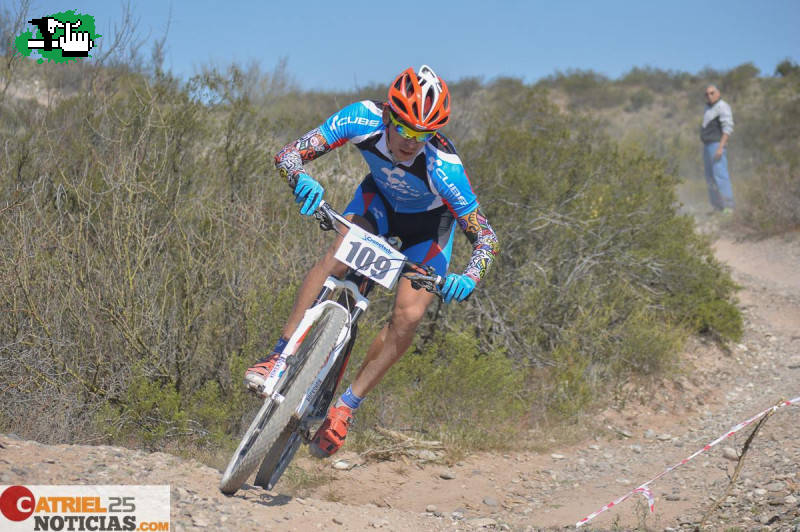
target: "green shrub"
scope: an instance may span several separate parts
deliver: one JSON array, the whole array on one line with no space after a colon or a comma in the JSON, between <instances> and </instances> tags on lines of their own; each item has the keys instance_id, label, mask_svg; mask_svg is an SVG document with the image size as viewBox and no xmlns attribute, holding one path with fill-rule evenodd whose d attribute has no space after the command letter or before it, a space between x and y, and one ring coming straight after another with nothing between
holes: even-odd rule
<instances>
[{"instance_id":1,"label":"green shrub","mask_svg":"<svg viewBox=\"0 0 800 532\"><path fill-rule=\"evenodd\" d=\"M548 411L562 419L572 419L592 403L594 394L597 390L596 382L589 382L592 376L590 370L590 357L583 354L578 338L571 339L564 338L551 353L553 368L549 373L545 382L549 389L545 405Z\"/></svg>"},{"instance_id":2,"label":"green shrub","mask_svg":"<svg viewBox=\"0 0 800 532\"><path fill-rule=\"evenodd\" d=\"M722 78L720 82L720 89L726 93L739 94L744 93L761 71L751 63L745 63L727 72Z\"/></svg>"},{"instance_id":3,"label":"green shrub","mask_svg":"<svg viewBox=\"0 0 800 532\"><path fill-rule=\"evenodd\" d=\"M556 87L565 91L570 99L570 109L601 109L621 105L626 99L624 91L613 83L605 76L590 70L569 69L565 73L559 72L539 83L544 86Z\"/></svg>"},{"instance_id":4,"label":"green shrub","mask_svg":"<svg viewBox=\"0 0 800 532\"><path fill-rule=\"evenodd\" d=\"M173 383L150 378L138 370L136 376L130 383L121 401L104 405L98 416L97 425L114 441L138 441L153 449L161 447L167 440L174 440L186 435L188 431L188 418L185 411L181 408L181 399Z\"/></svg>"},{"instance_id":5,"label":"green shrub","mask_svg":"<svg viewBox=\"0 0 800 532\"><path fill-rule=\"evenodd\" d=\"M621 85L645 87L650 90L660 94L669 93L675 91L683 90L685 86L693 81L694 76L686 72L668 71L647 66L645 67L635 67L621 77L619 81Z\"/></svg>"},{"instance_id":6,"label":"green shrub","mask_svg":"<svg viewBox=\"0 0 800 532\"><path fill-rule=\"evenodd\" d=\"M652 94L649 90L643 88L638 90L632 94L629 99L629 104L626 109L630 112L638 111L645 107L650 106L654 102L654 98Z\"/></svg>"},{"instance_id":7,"label":"green shrub","mask_svg":"<svg viewBox=\"0 0 800 532\"><path fill-rule=\"evenodd\" d=\"M775 69L775 75L783 77L795 76L800 74L800 65L788 58L778 64Z\"/></svg>"},{"instance_id":8,"label":"green shrub","mask_svg":"<svg viewBox=\"0 0 800 532\"><path fill-rule=\"evenodd\" d=\"M521 395L525 376L502 352L485 352L479 348L477 340L469 334L463 333L436 334L422 349L407 353L390 371L359 411L358 427L366 429L376 424L424 433L433 433L435 438L443 439L454 445L470 448L488 448L506 444L512 437L515 423L524 411L525 404Z\"/></svg>"},{"instance_id":9,"label":"green shrub","mask_svg":"<svg viewBox=\"0 0 800 532\"><path fill-rule=\"evenodd\" d=\"M737 218L746 225L754 229L761 235L772 235L800 229L800 169L796 166L794 170L787 166L763 166L758 174L750 179L742 186L737 189L741 192L741 197L737 211Z\"/></svg>"}]
</instances>

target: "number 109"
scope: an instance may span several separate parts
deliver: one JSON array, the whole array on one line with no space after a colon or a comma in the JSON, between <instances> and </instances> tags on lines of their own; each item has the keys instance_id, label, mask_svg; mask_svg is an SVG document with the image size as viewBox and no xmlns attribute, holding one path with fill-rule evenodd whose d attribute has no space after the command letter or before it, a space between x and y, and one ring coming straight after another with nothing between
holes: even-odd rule
<instances>
[{"instance_id":1,"label":"number 109","mask_svg":"<svg viewBox=\"0 0 800 532\"><path fill-rule=\"evenodd\" d=\"M391 265L390 259L384 256L377 256L374 250L366 246L362 246L362 243L357 241L350 241L351 248L346 258L349 263L353 264L361 271L365 271L370 268L369 275L377 279L383 279L390 269Z\"/></svg>"}]
</instances>

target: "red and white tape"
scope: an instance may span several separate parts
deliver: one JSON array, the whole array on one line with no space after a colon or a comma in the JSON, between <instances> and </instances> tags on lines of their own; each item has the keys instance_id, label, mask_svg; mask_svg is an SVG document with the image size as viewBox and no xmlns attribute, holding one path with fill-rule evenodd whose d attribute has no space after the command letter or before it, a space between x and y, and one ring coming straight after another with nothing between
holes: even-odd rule
<instances>
[{"instance_id":1,"label":"red and white tape","mask_svg":"<svg viewBox=\"0 0 800 532\"><path fill-rule=\"evenodd\" d=\"M747 420L733 427L721 436L686 458L661 472L660 474L621 497L609 503L597 511L580 520L575 526L578 528L584 525L598 515L628 499L632 494L640 493L647 498L651 513L654 511L655 500L649 485L671 471L683 465L702 453L759 419L763 416L784 406L800 404L800 396L793 399L781 402L753 416Z\"/></svg>"}]
</instances>

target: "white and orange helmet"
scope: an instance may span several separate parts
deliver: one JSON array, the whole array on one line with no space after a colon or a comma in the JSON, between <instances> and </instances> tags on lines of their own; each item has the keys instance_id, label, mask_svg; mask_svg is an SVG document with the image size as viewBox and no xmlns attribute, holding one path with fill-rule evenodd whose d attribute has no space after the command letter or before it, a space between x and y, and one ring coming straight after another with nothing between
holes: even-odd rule
<instances>
[{"instance_id":1,"label":"white and orange helmet","mask_svg":"<svg viewBox=\"0 0 800 532\"><path fill-rule=\"evenodd\" d=\"M435 130L441 128L448 122L450 113L450 94L446 84L428 65L422 65L416 73L411 66L401 73L389 87L388 102L395 115L408 125L419 130Z\"/></svg>"}]
</instances>

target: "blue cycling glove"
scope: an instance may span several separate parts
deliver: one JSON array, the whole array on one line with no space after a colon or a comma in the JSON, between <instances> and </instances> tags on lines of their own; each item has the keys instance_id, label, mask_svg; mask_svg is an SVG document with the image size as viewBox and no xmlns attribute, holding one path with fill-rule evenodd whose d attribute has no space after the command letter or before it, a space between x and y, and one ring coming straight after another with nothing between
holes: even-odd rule
<instances>
[{"instance_id":1,"label":"blue cycling glove","mask_svg":"<svg viewBox=\"0 0 800 532\"><path fill-rule=\"evenodd\" d=\"M307 174L301 173L298 177L294 191L296 203L304 202L301 208L300 213L304 215L310 216L314 214L323 198L324 188L314 179Z\"/></svg>"},{"instance_id":2,"label":"blue cycling glove","mask_svg":"<svg viewBox=\"0 0 800 532\"><path fill-rule=\"evenodd\" d=\"M476 286L476 282L470 277L463 275L450 273L446 278L444 285L441 290L445 303L449 303L454 298L458 301L462 301L470 295Z\"/></svg>"}]
</instances>

